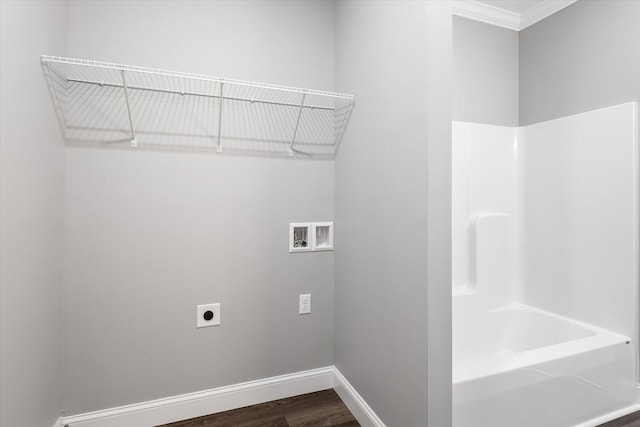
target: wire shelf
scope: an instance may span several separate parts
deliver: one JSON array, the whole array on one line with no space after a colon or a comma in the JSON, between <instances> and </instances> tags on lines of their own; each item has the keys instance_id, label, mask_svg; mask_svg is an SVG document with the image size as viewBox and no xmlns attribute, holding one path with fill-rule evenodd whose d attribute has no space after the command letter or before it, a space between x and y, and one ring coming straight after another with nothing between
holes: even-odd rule
<instances>
[{"instance_id":1,"label":"wire shelf","mask_svg":"<svg viewBox=\"0 0 640 427\"><path fill-rule=\"evenodd\" d=\"M206 151L264 156L287 156L331 159L335 157L354 106L353 95L281 86L132 66L43 55L40 61L66 144L71 145L126 147L168 150Z\"/></svg>"}]
</instances>

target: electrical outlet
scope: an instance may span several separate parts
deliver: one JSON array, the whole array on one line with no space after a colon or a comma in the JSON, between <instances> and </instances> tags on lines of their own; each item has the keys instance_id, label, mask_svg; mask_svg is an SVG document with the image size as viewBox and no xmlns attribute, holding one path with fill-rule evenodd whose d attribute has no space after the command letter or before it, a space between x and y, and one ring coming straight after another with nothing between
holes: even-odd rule
<instances>
[{"instance_id":1,"label":"electrical outlet","mask_svg":"<svg viewBox=\"0 0 640 427\"><path fill-rule=\"evenodd\" d=\"M310 314L311 312L311 294L303 294L299 295L299 314Z\"/></svg>"},{"instance_id":2,"label":"electrical outlet","mask_svg":"<svg viewBox=\"0 0 640 427\"><path fill-rule=\"evenodd\" d=\"M215 303L211 304L197 305L197 328L207 327L220 325L220 314L221 312L220 307L220 303Z\"/></svg>"}]
</instances>

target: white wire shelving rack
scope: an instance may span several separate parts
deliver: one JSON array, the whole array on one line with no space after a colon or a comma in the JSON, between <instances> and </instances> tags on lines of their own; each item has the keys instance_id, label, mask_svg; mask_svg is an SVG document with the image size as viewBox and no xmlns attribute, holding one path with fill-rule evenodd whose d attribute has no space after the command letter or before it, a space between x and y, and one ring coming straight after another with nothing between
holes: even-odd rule
<instances>
[{"instance_id":1,"label":"white wire shelving rack","mask_svg":"<svg viewBox=\"0 0 640 427\"><path fill-rule=\"evenodd\" d=\"M42 55L41 62L46 82L67 145L103 146L195 151L273 156L331 159L336 155L353 109L355 100L353 95L297 88L117 64Z\"/></svg>"}]
</instances>

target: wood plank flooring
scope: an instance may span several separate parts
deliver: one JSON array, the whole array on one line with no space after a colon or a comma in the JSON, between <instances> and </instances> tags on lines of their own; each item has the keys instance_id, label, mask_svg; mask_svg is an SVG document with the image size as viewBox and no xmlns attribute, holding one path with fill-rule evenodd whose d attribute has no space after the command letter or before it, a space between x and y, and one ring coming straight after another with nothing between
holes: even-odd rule
<instances>
[{"instance_id":1,"label":"wood plank flooring","mask_svg":"<svg viewBox=\"0 0 640 427\"><path fill-rule=\"evenodd\" d=\"M341 427L361 427L333 389L316 392L232 410L163 425L158 427L302 427L328 426Z\"/></svg>"},{"instance_id":2,"label":"wood plank flooring","mask_svg":"<svg viewBox=\"0 0 640 427\"><path fill-rule=\"evenodd\" d=\"M597 427L640 427L640 411L639 411L609 422Z\"/></svg>"},{"instance_id":3,"label":"wood plank flooring","mask_svg":"<svg viewBox=\"0 0 640 427\"><path fill-rule=\"evenodd\" d=\"M333 389L321 391L251 406L158 426L156 427L318 427L322 426L345 427L361 427ZM601 425L596 427L640 427L640 411L639 411Z\"/></svg>"}]
</instances>

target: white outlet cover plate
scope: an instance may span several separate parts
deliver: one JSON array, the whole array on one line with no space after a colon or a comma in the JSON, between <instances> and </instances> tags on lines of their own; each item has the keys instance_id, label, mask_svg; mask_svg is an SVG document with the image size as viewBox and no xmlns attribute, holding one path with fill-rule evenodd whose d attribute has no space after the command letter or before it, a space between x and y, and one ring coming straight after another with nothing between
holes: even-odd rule
<instances>
[{"instance_id":1,"label":"white outlet cover plate","mask_svg":"<svg viewBox=\"0 0 640 427\"><path fill-rule=\"evenodd\" d=\"M299 295L299 314L310 314L311 312L311 294L303 294Z\"/></svg>"},{"instance_id":2,"label":"white outlet cover plate","mask_svg":"<svg viewBox=\"0 0 640 427\"><path fill-rule=\"evenodd\" d=\"M221 312L220 307L220 303L213 303L209 304L197 305L197 328L207 327L220 325L220 321L221 319L220 314ZM204 317L205 312L212 311L214 315L211 320L206 320Z\"/></svg>"}]
</instances>

